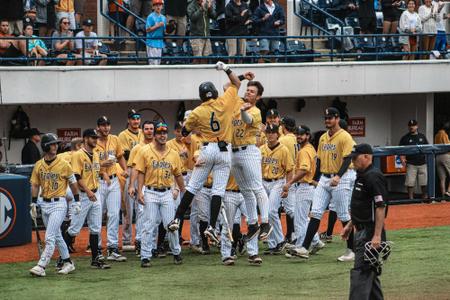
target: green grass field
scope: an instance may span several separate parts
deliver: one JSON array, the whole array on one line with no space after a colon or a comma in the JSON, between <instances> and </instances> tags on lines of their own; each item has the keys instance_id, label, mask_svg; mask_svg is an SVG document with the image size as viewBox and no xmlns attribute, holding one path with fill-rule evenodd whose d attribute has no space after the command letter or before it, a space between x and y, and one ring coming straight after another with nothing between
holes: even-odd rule
<instances>
[{"instance_id":1,"label":"green grass field","mask_svg":"<svg viewBox=\"0 0 450 300\"><path fill-rule=\"evenodd\" d=\"M245 257L240 257L234 267L222 267L218 252L209 256L192 255L188 249L184 250L184 265L174 266L171 257L153 260L153 267L146 269L140 268L138 259L129 255L129 261L125 263L115 263L110 270L90 270L88 258L76 258L76 271L68 276L59 276L53 271L53 267L47 267L47 278L32 278L27 271L33 266L33 262L25 263L0 264L0 299L136 299L143 298L166 299L182 298L189 299L274 299L282 297L288 299L344 299L348 297L350 263L339 263L335 260L344 251L344 243L336 239L318 254L308 260L296 259L288 259L283 256L263 256L263 265L259 267L249 266ZM381 279L386 299L450 299L450 227L436 227L427 229L388 231L388 239L394 242L393 253L385 266Z\"/></svg>"}]
</instances>

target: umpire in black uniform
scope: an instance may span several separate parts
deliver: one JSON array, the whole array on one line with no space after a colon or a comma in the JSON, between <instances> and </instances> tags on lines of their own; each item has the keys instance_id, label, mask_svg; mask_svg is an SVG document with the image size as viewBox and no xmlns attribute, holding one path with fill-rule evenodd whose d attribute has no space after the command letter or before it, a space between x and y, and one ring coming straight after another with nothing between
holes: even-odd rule
<instances>
[{"instance_id":1,"label":"umpire in black uniform","mask_svg":"<svg viewBox=\"0 0 450 300\"><path fill-rule=\"evenodd\" d=\"M347 239L351 231L355 228L354 241L354 246L355 258L354 267L351 271L350 282L350 295L349 299L356 299L360 300L369 299L383 299L383 295L379 278L379 270L364 260L365 244L371 242L373 248L379 248L382 241L386 241L386 237L384 229L384 224L386 209L387 185L384 177L380 170L372 166L373 151L371 146L367 144L360 144L355 146L351 154L353 165L357 172L357 177L355 182L351 200L351 220L344 228L341 235L343 239Z\"/></svg>"}]
</instances>

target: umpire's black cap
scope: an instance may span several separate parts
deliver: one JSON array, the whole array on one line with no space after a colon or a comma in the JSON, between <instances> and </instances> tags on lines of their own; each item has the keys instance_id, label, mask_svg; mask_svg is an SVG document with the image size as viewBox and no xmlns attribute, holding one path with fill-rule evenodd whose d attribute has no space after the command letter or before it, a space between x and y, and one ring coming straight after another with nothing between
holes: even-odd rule
<instances>
[{"instance_id":1,"label":"umpire's black cap","mask_svg":"<svg viewBox=\"0 0 450 300\"><path fill-rule=\"evenodd\" d=\"M270 124L266 126L265 132L268 133L279 133L279 127L278 125Z\"/></svg>"},{"instance_id":2,"label":"umpire's black cap","mask_svg":"<svg viewBox=\"0 0 450 300\"><path fill-rule=\"evenodd\" d=\"M84 137L82 138L89 137L98 138L99 136L96 130L91 128L84 130L82 136Z\"/></svg>"},{"instance_id":3,"label":"umpire's black cap","mask_svg":"<svg viewBox=\"0 0 450 300\"><path fill-rule=\"evenodd\" d=\"M325 109L325 117L339 117L340 115L339 110L333 107L328 107L330 108Z\"/></svg>"},{"instance_id":4,"label":"umpire's black cap","mask_svg":"<svg viewBox=\"0 0 450 300\"><path fill-rule=\"evenodd\" d=\"M362 154L373 154L373 150L371 146L369 144L363 143L354 146L352 152L347 156L351 157L355 157Z\"/></svg>"},{"instance_id":5,"label":"umpire's black cap","mask_svg":"<svg viewBox=\"0 0 450 300\"><path fill-rule=\"evenodd\" d=\"M105 116L102 116L98 118L97 122L97 126L103 125L105 124L109 124L107 125L111 124L110 120Z\"/></svg>"}]
</instances>

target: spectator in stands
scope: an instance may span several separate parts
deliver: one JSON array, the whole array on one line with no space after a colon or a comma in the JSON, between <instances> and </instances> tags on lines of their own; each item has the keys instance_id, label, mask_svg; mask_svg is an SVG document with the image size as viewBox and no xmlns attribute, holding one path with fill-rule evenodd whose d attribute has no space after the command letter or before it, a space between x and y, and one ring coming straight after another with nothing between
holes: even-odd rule
<instances>
[{"instance_id":1,"label":"spectator in stands","mask_svg":"<svg viewBox=\"0 0 450 300\"><path fill-rule=\"evenodd\" d=\"M216 19L219 29L219 35L221 36L225 36L226 34L226 27L225 12L225 8L228 3L233 0L215 0L215 7Z\"/></svg>"},{"instance_id":2,"label":"spectator in stands","mask_svg":"<svg viewBox=\"0 0 450 300\"><path fill-rule=\"evenodd\" d=\"M361 30L361 34L374 34L376 31L377 26L377 22L376 15L374 7L374 0L362 0L359 2L358 13L359 21Z\"/></svg>"},{"instance_id":3,"label":"spectator in stands","mask_svg":"<svg viewBox=\"0 0 450 300\"><path fill-rule=\"evenodd\" d=\"M28 40L28 56L40 59L41 58L47 57L48 53L48 50L45 44L42 40L37 38L37 36L33 35L33 25L31 24L25 24L24 32L24 36L33 38ZM34 65L38 65L45 66L45 61L43 60L36 60L38 61L34 61Z\"/></svg>"},{"instance_id":4,"label":"spectator in stands","mask_svg":"<svg viewBox=\"0 0 450 300\"><path fill-rule=\"evenodd\" d=\"M285 14L282 7L277 3L271 0L265 0L256 10L251 19L254 24L259 27L259 36L280 36L280 29L285 23ZM261 55L268 55L270 51L272 53L279 51L279 39L268 39L264 38L259 40L260 46L260 51ZM263 63L267 59L262 58L258 62ZM275 58L271 58L270 61L275 63Z\"/></svg>"},{"instance_id":5,"label":"spectator in stands","mask_svg":"<svg viewBox=\"0 0 450 300\"><path fill-rule=\"evenodd\" d=\"M436 5L433 5L432 0L424 0L424 4L419 7L418 13L421 19L423 29L422 33L426 35L421 36L421 51L425 51L429 52L429 51L433 50L435 43L437 31L436 25L436 21L441 21L437 19L439 18L437 11L438 9ZM430 58L428 53L421 56L422 59L426 59Z\"/></svg>"},{"instance_id":6,"label":"spectator in stands","mask_svg":"<svg viewBox=\"0 0 450 300\"><path fill-rule=\"evenodd\" d=\"M227 36L243 36L248 35L247 25L251 24L251 18L250 20L251 13L247 4L247 3L240 0L231 0L227 5L225 9L226 31ZM232 39L228 39L226 40L228 55L231 56L239 55L244 57L246 53L246 38L236 39ZM236 59L230 58L230 63L234 63Z\"/></svg>"},{"instance_id":7,"label":"spectator in stands","mask_svg":"<svg viewBox=\"0 0 450 300\"><path fill-rule=\"evenodd\" d=\"M209 29L210 19L216 18L215 8L213 0L191 0L188 5L187 13L190 21L190 36L200 36L205 37L210 36L210 27ZM208 56L212 53L211 44L209 39L191 39L191 44L193 51L193 56ZM192 63L207 63L207 58L201 59L195 59Z\"/></svg>"},{"instance_id":8,"label":"spectator in stands","mask_svg":"<svg viewBox=\"0 0 450 300\"><path fill-rule=\"evenodd\" d=\"M437 33L435 45L434 50L440 51L444 51L448 48L447 47L446 28L445 27L447 21L450 17L450 13L445 13L444 6L445 8L445 2L443 2L439 1L434 3L438 6L437 12L438 16L436 24Z\"/></svg>"},{"instance_id":9,"label":"spectator in stands","mask_svg":"<svg viewBox=\"0 0 450 300\"><path fill-rule=\"evenodd\" d=\"M26 54L26 44L25 40L4 39L0 39L0 57L18 57L22 56ZM5 19L0 20L0 37L15 37L10 33L9 26L9 21Z\"/></svg>"},{"instance_id":10,"label":"spectator in stands","mask_svg":"<svg viewBox=\"0 0 450 300\"><path fill-rule=\"evenodd\" d=\"M104 65L108 64L106 58L108 57L104 54L99 53L98 48L98 41L97 36L95 32L93 32L93 27L94 25L92 19L87 19L83 21L82 29L84 30L77 33L75 37L87 38L84 41L84 54L85 58L94 57L98 59L103 58L99 61L99 65ZM83 49L83 40L78 38L75 42L75 47L77 51L82 57ZM91 61L89 60L84 63L90 63Z\"/></svg>"},{"instance_id":11,"label":"spectator in stands","mask_svg":"<svg viewBox=\"0 0 450 300\"><path fill-rule=\"evenodd\" d=\"M115 24L120 24L124 26L126 26L127 16L123 8L115 4L114 2L116 2L120 5L124 6L124 4L123 0L117 0L113 1L109 1L108 8L108 15L117 23L110 22L109 31L109 35L112 36L117 36L124 35L121 29Z\"/></svg>"},{"instance_id":12,"label":"spectator in stands","mask_svg":"<svg viewBox=\"0 0 450 300\"><path fill-rule=\"evenodd\" d=\"M437 171L439 179L439 184L442 197L450 197L450 180L446 189L446 180L450 175L450 153L445 153L436 156L436 163ZM450 145L449 135L448 134L450 130L450 122L446 121L440 129L435 136L434 144L445 144Z\"/></svg>"},{"instance_id":13,"label":"spectator in stands","mask_svg":"<svg viewBox=\"0 0 450 300\"><path fill-rule=\"evenodd\" d=\"M35 24L39 29L39 36L50 36L55 27L55 17L56 19L55 13L54 2L51 0L36 0L36 19Z\"/></svg>"},{"instance_id":14,"label":"spectator in stands","mask_svg":"<svg viewBox=\"0 0 450 300\"><path fill-rule=\"evenodd\" d=\"M401 12L399 9L400 5L401 7L402 0L381 0L382 9L383 15L383 34L394 34L397 32L398 24Z\"/></svg>"},{"instance_id":15,"label":"spectator in stands","mask_svg":"<svg viewBox=\"0 0 450 300\"><path fill-rule=\"evenodd\" d=\"M32 128L29 133L29 137L28 141L22 149L21 156L22 165L23 164L33 164L38 161L41 157L41 154L38 145L40 143L41 139L40 134L41 136L41 134L37 128Z\"/></svg>"},{"instance_id":16,"label":"spectator in stands","mask_svg":"<svg viewBox=\"0 0 450 300\"><path fill-rule=\"evenodd\" d=\"M428 199L427 188L427 170L426 159L425 155L421 154L415 154L413 155L406 155L405 157L401 156L402 163L406 168L406 175L405 186L407 187L409 199L414 199L414 191L416 184L416 180L417 180L422 190L422 199ZM409 120L408 126L410 132L402 137L399 144L400 146L419 145L429 144L426 136L418 131L418 122L415 120Z\"/></svg>"},{"instance_id":17,"label":"spectator in stands","mask_svg":"<svg viewBox=\"0 0 450 300\"><path fill-rule=\"evenodd\" d=\"M152 1L150 0L130 0L129 3L130 7L130 11L136 15L144 18L144 19L148 17L151 12L152 6ZM135 18L133 15L129 14L126 23L126 27L131 31L133 31L135 24Z\"/></svg>"},{"instance_id":18,"label":"spectator in stands","mask_svg":"<svg viewBox=\"0 0 450 300\"><path fill-rule=\"evenodd\" d=\"M35 0L23 0L24 6L24 17L27 18L28 18L34 23L36 19L36 5Z\"/></svg>"},{"instance_id":19,"label":"spectator in stands","mask_svg":"<svg viewBox=\"0 0 450 300\"><path fill-rule=\"evenodd\" d=\"M343 20L347 17L357 17L358 13L358 3L354 0L336 0L331 2L331 7L327 10L341 20Z\"/></svg>"},{"instance_id":20,"label":"spectator in stands","mask_svg":"<svg viewBox=\"0 0 450 300\"><path fill-rule=\"evenodd\" d=\"M167 20L167 23L173 22L175 28L168 35L184 36L186 35L187 17L187 7L188 3L187 0L170 0L165 2L165 12ZM183 39L177 39L177 46L182 46L183 42Z\"/></svg>"},{"instance_id":21,"label":"spectator in stands","mask_svg":"<svg viewBox=\"0 0 450 300\"><path fill-rule=\"evenodd\" d=\"M55 6L56 16L57 23L58 22L64 17L68 19L70 23L70 29L75 31L76 27L75 13L74 4L74 0L59 0Z\"/></svg>"},{"instance_id":22,"label":"spectator in stands","mask_svg":"<svg viewBox=\"0 0 450 300\"><path fill-rule=\"evenodd\" d=\"M73 37L73 33L70 29L70 20L66 17L62 17L58 23L58 30L53 33L52 38L52 48L55 52L56 58L62 58L60 59L69 58L82 58L79 54L74 53L75 49L74 40L72 39L64 39L69 37ZM81 60L72 60L65 60L58 61L67 65L67 66L71 65L75 65L75 64L79 65L83 64Z\"/></svg>"},{"instance_id":23,"label":"spectator in stands","mask_svg":"<svg viewBox=\"0 0 450 300\"><path fill-rule=\"evenodd\" d=\"M23 0L9 0L5 1L0 1L0 19L8 20L9 24L9 34L14 34L12 35L18 36L22 33L23 29L23 22L22 20L24 16L24 5Z\"/></svg>"},{"instance_id":24,"label":"spectator in stands","mask_svg":"<svg viewBox=\"0 0 450 300\"><path fill-rule=\"evenodd\" d=\"M79 28L81 24L81 20L83 15L84 15L84 11L85 1L87 0L74 0L75 19L76 24L76 28Z\"/></svg>"},{"instance_id":25,"label":"spectator in stands","mask_svg":"<svg viewBox=\"0 0 450 300\"><path fill-rule=\"evenodd\" d=\"M147 38L154 38L152 39L147 39L146 42L148 61L150 65L159 65L161 61L162 51L164 47L164 40L163 40L166 23L166 17L161 14L163 6L163 0L153 0L152 4L154 11L147 17L146 26Z\"/></svg>"},{"instance_id":26,"label":"spectator in stands","mask_svg":"<svg viewBox=\"0 0 450 300\"><path fill-rule=\"evenodd\" d=\"M408 0L407 5L407 10L403 12L400 18L399 27L399 32L403 34L409 34L409 36L400 36L399 41L403 46L403 52L413 52L417 51L417 40L418 38L416 34L422 32L422 27L421 20L417 12L415 12L415 0ZM414 60L415 54L408 54L404 55L403 59L408 60Z\"/></svg>"}]
</instances>

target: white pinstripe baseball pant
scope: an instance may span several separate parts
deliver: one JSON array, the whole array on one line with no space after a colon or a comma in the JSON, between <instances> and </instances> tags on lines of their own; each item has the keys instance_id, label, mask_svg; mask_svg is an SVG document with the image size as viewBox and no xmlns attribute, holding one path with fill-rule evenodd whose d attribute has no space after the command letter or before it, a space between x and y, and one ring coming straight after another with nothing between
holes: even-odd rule
<instances>
[{"instance_id":1,"label":"white pinstripe baseball pant","mask_svg":"<svg viewBox=\"0 0 450 300\"><path fill-rule=\"evenodd\" d=\"M351 181L350 185L351 185L350 189L350 193L348 193L348 197L347 200L349 209L350 211L350 203L352 195L352 190L353 192L354 185L356 178L356 171L352 169L350 169L347 171L349 178L355 178ZM334 211L336 211L335 204L336 203L332 202L329 205L329 210L336 212Z\"/></svg>"},{"instance_id":2,"label":"white pinstripe baseball pant","mask_svg":"<svg viewBox=\"0 0 450 300\"><path fill-rule=\"evenodd\" d=\"M42 219L44 224L46 228L45 239L45 247L43 252L38 263L38 265L42 267L46 267L50 261L55 249L55 244L58 248L59 252L62 259L66 259L70 257L67 246L62 236L61 229L62 222L63 222L66 215L67 209L67 203L65 197L60 197L59 201L51 202L44 202L41 197L38 202L38 205L41 209Z\"/></svg>"},{"instance_id":3,"label":"white pinstripe baseball pant","mask_svg":"<svg viewBox=\"0 0 450 300\"><path fill-rule=\"evenodd\" d=\"M284 240L281 222L278 212L281 205L281 195L283 186L285 183L285 178L277 180L271 182L265 181L263 183L266 190L269 196L269 222L273 229L272 233L268 236L268 244L269 248L274 248L280 243Z\"/></svg>"},{"instance_id":4,"label":"white pinstripe baseball pant","mask_svg":"<svg viewBox=\"0 0 450 300\"><path fill-rule=\"evenodd\" d=\"M320 220L329 203L333 204L339 220L346 222L350 220L348 200L348 195L352 192L351 188L354 183L354 172L348 173L347 171L341 178L339 184L335 187L331 187L330 184L331 179L323 175L320 178L318 185L315 190L313 197L313 202L311 212L312 217Z\"/></svg>"},{"instance_id":5,"label":"white pinstripe baseball pant","mask_svg":"<svg viewBox=\"0 0 450 300\"><path fill-rule=\"evenodd\" d=\"M282 206L283 206L286 213L287 214L292 217L295 217L295 208L297 199L296 198L296 192L297 188L293 185L292 184L289 190L288 197L282 199Z\"/></svg>"},{"instance_id":6,"label":"white pinstripe baseball pant","mask_svg":"<svg viewBox=\"0 0 450 300\"><path fill-rule=\"evenodd\" d=\"M233 222L230 223L231 220L235 220L238 216L240 224L241 212L244 208L245 204L242 194L238 192L226 191L224 196L223 203L226 212L226 216L230 227L230 231L234 230L233 229ZM222 259L226 258L231 256L232 243L227 237L228 231L223 221L222 222L223 218L220 214L221 223L222 221L221 246L221 253ZM258 255L258 238L256 237L251 240L247 242L247 250L249 255Z\"/></svg>"},{"instance_id":7,"label":"white pinstripe baseball pant","mask_svg":"<svg viewBox=\"0 0 450 300\"><path fill-rule=\"evenodd\" d=\"M199 161L205 162L200 166L195 166L192 173L187 189L190 192L195 195L201 190L211 171L213 174L213 185L211 191L212 195L216 195L222 197L224 196L225 190L230 172L231 164L230 145L227 146L228 151L221 152L217 143L209 143L208 145L202 146L199 157Z\"/></svg>"},{"instance_id":8,"label":"white pinstripe baseball pant","mask_svg":"<svg viewBox=\"0 0 450 300\"><path fill-rule=\"evenodd\" d=\"M179 205L184 194L184 192L180 192L178 195L176 200L175 201L175 211L176 211ZM185 184L185 187L188 183L190 178L190 174L192 174L189 172L185 175L183 175L183 179Z\"/></svg>"},{"instance_id":9,"label":"white pinstripe baseball pant","mask_svg":"<svg viewBox=\"0 0 450 300\"><path fill-rule=\"evenodd\" d=\"M241 150L243 146L239 147L239 151L232 152L232 167L231 172L235 178L241 192L244 197L248 215L248 219L247 220L248 224L255 224L258 219L256 204L259 207L262 223L267 223L268 221L269 208L268 203L268 196L263 186L262 180L261 157L261 151L254 145L247 145L245 150Z\"/></svg>"},{"instance_id":10,"label":"white pinstripe baseball pant","mask_svg":"<svg viewBox=\"0 0 450 300\"><path fill-rule=\"evenodd\" d=\"M107 212L107 248L118 248L119 236L119 217L121 205L121 194L120 185L117 177L116 177L111 180L111 184L108 186L104 180L100 180L99 195L101 201L102 213ZM99 237L99 246L101 246L101 234Z\"/></svg>"},{"instance_id":11,"label":"white pinstripe baseball pant","mask_svg":"<svg viewBox=\"0 0 450 300\"><path fill-rule=\"evenodd\" d=\"M242 220L242 216L244 216L247 220L247 215L245 203L244 201L244 205L239 206L236 211L235 217L233 221L233 224L238 224L240 225Z\"/></svg>"},{"instance_id":12,"label":"white pinstripe baseball pant","mask_svg":"<svg viewBox=\"0 0 450 300\"><path fill-rule=\"evenodd\" d=\"M98 190L96 194L97 202L90 201L86 193L80 191L80 198L81 210L79 214L73 215L70 226L68 230L69 235L73 237L78 235L86 219L91 234L99 234L101 231L102 219L102 215L101 204L99 199L99 195Z\"/></svg>"},{"instance_id":13,"label":"white pinstripe baseball pant","mask_svg":"<svg viewBox=\"0 0 450 300\"><path fill-rule=\"evenodd\" d=\"M134 213L136 217L136 225L138 218L138 203L135 199L135 197L131 197L128 193L128 189L130 181L130 177L127 177L123 193L125 194L125 201L127 212L127 216L125 217L122 211L122 243L125 245L131 245L133 233L132 235L133 228L132 223ZM129 225L128 228L125 228L124 224L125 218ZM137 188L137 179L135 182L135 188Z\"/></svg>"},{"instance_id":14,"label":"white pinstripe baseball pant","mask_svg":"<svg viewBox=\"0 0 450 300\"><path fill-rule=\"evenodd\" d=\"M309 214L311 206L313 199L314 190L314 186L312 186L307 183L300 183L296 185L295 198L297 199L295 207L294 225L296 236L296 246L301 248L304 239L306 235L306 231L309 223ZM314 245L319 242L319 235L316 233L313 238L312 245Z\"/></svg>"},{"instance_id":15,"label":"white pinstripe baseball pant","mask_svg":"<svg viewBox=\"0 0 450 300\"><path fill-rule=\"evenodd\" d=\"M190 223L190 232L191 238L190 245L199 245L201 241L200 233L199 228L199 224L200 220L209 222L210 209L211 195L211 189L209 188L203 187L200 191L194 198L191 206ZM200 218L200 214L202 215L201 220Z\"/></svg>"},{"instance_id":16,"label":"white pinstripe baseball pant","mask_svg":"<svg viewBox=\"0 0 450 300\"><path fill-rule=\"evenodd\" d=\"M178 231L174 232L167 230L167 226L174 217L175 213L173 195L170 189L164 192L158 192L146 188L144 195L145 200L144 211L144 227L142 232L141 251L141 259L150 259L152 255L151 251L153 247L152 234L158 227L161 221L167 231L167 236L169 241L169 245L174 255L179 255L181 252L181 248L179 242Z\"/></svg>"}]
</instances>

